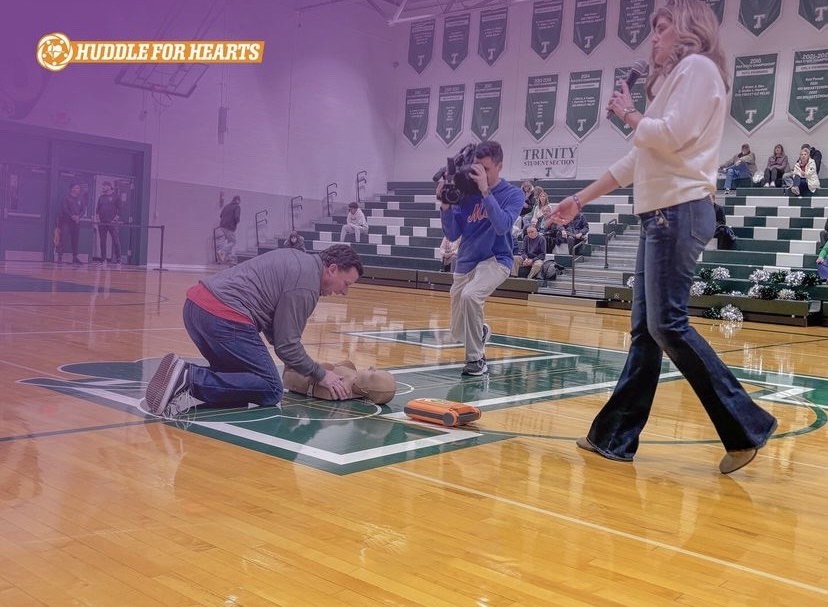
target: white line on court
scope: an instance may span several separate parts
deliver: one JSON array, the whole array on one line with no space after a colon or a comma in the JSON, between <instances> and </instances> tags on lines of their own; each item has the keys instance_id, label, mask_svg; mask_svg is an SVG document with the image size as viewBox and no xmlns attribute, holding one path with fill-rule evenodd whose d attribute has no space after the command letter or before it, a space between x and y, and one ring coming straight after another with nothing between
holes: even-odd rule
<instances>
[{"instance_id":1,"label":"white line on court","mask_svg":"<svg viewBox=\"0 0 828 607\"><path fill-rule=\"evenodd\" d=\"M68 334L106 333L134 332L135 333L181 331L185 330L183 326L176 327L162 328L129 328L107 329L101 329L91 328L87 329L67 330L33 331L18 331L0 332L0 335L37 335Z\"/></svg>"},{"instance_id":2,"label":"white line on court","mask_svg":"<svg viewBox=\"0 0 828 607\"><path fill-rule=\"evenodd\" d=\"M458 491L481 497L556 519L596 531L663 549L693 558L740 571L744 573L771 580L814 593L828 596L828 589L815 586L729 561L721 559L641 536L636 535L549 510L500 496L406 470L395 466L390 466L385 469L427 482L437 484Z\"/></svg>"}]
</instances>

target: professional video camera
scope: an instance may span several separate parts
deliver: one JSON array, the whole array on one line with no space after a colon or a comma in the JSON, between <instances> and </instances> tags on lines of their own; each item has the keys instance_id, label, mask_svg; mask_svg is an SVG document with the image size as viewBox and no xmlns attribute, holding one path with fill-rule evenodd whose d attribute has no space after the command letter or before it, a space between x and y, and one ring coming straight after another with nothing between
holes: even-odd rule
<instances>
[{"instance_id":1,"label":"professional video camera","mask_svg":"<svg viewBox=\"0 0 828 607\"><path fill-rule=\"evenodd\" d=\"M477 184L471 176L471 169L476 160L475 156L476 144L467 144L456 156L447 158L446 166L439 169L433 178L434 183L444 178L445 182L440 195L441 202L448 204L457 204L464 195L472 195L479 194L480 190Z\"/></svg>"}]
</instances>

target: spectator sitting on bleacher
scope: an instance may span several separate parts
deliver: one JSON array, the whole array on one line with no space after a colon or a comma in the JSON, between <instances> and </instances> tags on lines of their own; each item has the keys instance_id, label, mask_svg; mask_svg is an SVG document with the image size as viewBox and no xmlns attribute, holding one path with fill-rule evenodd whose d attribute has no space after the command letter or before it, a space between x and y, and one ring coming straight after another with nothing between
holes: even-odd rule
<instances>
[{"instance_id":1,"label":"spectator sitting on bleacher","mask_svg":"<svg viewBox=\"0 0 828 607\"><path fill-rule=\"evenodd\" d=\"M531 279L538 275L544 262L547 250L546 244L546 240L540 236L536 227L531 225L527 228L526 235L523 241L520 254L515 256L511 274L513 276L524 276Z\"/></svg>"},{"instance_id":2,"label":"spectator sitting on bleacher","mask_svg":"<svg viewBox=\"0 0 828 607\"><path fill-rule=\"evenodd\" d=\"M451 242L447 237L444 236L439 247L439 251L441 255L441 272L453 272L461 238Z\"/></svg>"},{"instance_id":3,"label":"spectator sitting on bleacher","mask_svg":"<svg viewBox=\"0 0 828 607\"><path fill-rule=\"evenodd\" d=\"M825 224L820 232L820 237L816 248L818 252L822 248L828 241L828 220L827 218Z\"/></svg>"},{"instance_id":4,"label":"spectator sitting on bleacher","mask_svg":"<svg viewBox=\"0 0 828 607\"><path fill-rule=\"evenodd\" d=\"M369 228L367 220L364 214L360 208L357 202L353 201L348 206L349 211L346 217L346 221L341 230L340 241L344 242L347 234L353 234L355 242L360 242L362 233L367 236Z\"/></svg>"},{"instance_id":5,"label":"spectator sitting on bleacher","mask_svg":"<svg viewBox=\"0 0 828 607\"><path fill-rule=\"evenodd\" d=\"M798 162L794 164L792 175L792 179L791 186L789 190L790 194L797 196L815 193L819 189L820 183L817 173L815 161L810 156L811 147L803 147L800 151Z\"/></svg>"},{"instance_id":6,"label":"spectator sitting on bleacher","mask_svg":"<svg viewBox=\"0 0 828 607\"><path fill-rule=\"evenodd\" d=\"M816 262L816 266L817 272L819 276L822 280L828 280L828 265L825 260L828 255L828 242L820 249Z\"/></svg>"},{"instance_id":7,"label":"spectator sitting on bleacher","mask_svg":"<svg viewBox=\"0 0 828 607\"><path fill-rule=\"evenodd\" d=\"M769 188L772 184L776 187L783 187L783 175L789 170L789 162L787 157L781 144L777 144L774 148L773 153L768 159L767 165L764 174L764 187Z\"/></svg>"},{"instance_id":8,"label":"spectator sitting on bleacher","mask_svg":"<svg viewBox=\"0 0 828 607\"><path fill-rule=\"evenodd\" d=\"M531 181L526 180L522 184L521 189L525 198L523 206L518 216L523 217L532 213L534 209L536 200L535 189Z\"/></svg>"},{"instance_id":9,"label":"spectator sitting on bleacher","mask_svg":"<svg viewBox=\"0 0 828 607\"><path fill-rule=\"evenodd\" d=\"M291 248L299 250L305 252L305 244L304 237L294 230L290 232L289 236L283 242L283 248Z\"/></svg>"},{"instance_id":10,"label":"spectator sitting on bleacher","mask_svg":"<svg viewBox=\"0 0 828 607\"><path fill-rule=\"evenodd\" d=\"M578 213L570 222L559 227L554 235L554 247L566 243L568 247L568 251L569 255L573 255L575 247L579 242L585 240L589 231L589 225L583 214ZM552 225L550 221L546 224Z\"/></svg>"},{"instance_id":11,"label":"spectator sitting on bleacher","mask_svg":"<svg viewBox=\"0 0 828 607\"><path fill-rule=\"evenodd\" d=\"M746 143L741 146L741 151L719 167L725 172L725 177L724 190L726 194L731 193L734 179L745 178L751 178L756 171L755 154L750 151L750 146Z\"/></svg>"},{"instance_id":12,"label":"spectator sitting on bleacher","mask_svg":"<svg viewBox=\"0 0 828 607\"><path fill-rule=\"evenodd\" d=\"M543 223L544 213L549 211L549 198L547 193L539 186L534 189L536 203L530 221L524 225L524 231L528 225L532 225L536 227L540 233L543 231Z\"/></svg>"}]
</instances>

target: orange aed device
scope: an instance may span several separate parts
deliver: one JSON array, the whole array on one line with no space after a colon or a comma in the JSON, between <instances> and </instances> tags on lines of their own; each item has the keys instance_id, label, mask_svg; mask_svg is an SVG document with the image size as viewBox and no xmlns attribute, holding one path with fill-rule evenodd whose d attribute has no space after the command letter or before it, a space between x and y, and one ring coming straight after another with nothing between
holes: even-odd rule
<instances>
[{"instance_id":1,"label":"orange aed device","mask_svg":"<svg viewBox=\"0 0 828 607\"><path fill-rule=\"evenodd\" d=\"M481 410L477 407L461 403L435 398L421 398L409 401L404 408L404 413L414 420L439 424L449 427L454 427L478 420L481 416Z\"/></svg>"}]
</instances>

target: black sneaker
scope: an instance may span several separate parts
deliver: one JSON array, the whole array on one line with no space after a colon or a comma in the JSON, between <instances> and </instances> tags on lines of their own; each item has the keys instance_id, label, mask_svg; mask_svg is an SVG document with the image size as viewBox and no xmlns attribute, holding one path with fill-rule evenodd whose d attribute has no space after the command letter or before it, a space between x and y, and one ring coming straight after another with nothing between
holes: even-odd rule
<instances>
[{"instance_id":1,"label":"black sneaker","mask_svg":"<svg viewBox=\"0 0 828 607\"><path fill-rule=\"evenodd\" d=\"M478 376L488 373L488 368L485 359L479 359L481 360L467 362L462 371L461 372L462 375Z\"/></svg>"},{"instance_id":2,"label":"black sneaker","mask_svg":"<svg viewBox=\"0 0 828 607\"><path fill-rule=\"evenodd\" d=\"M163 357L155 373L148 383L146 394L146 405L149 412L156 415L160 415L172 397L172 389L170 385L173 379L177 377L180 373L184 363L179 357L171 352Z\"/></svg>"}]
</instances>

